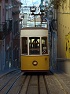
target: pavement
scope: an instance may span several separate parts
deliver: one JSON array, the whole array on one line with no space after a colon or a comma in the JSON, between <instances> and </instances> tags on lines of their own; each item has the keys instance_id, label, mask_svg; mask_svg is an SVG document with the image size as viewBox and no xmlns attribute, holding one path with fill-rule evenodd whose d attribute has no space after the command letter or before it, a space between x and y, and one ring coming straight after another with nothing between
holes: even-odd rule
<instances>
[{"instance_id":1,"label":"pavement","mask_svg":"<svg viewBox=\"0 0 70 94\"><path fill-rule=\"evenodd\" d=\"M66 93L64 94L70 94L70 75L63 72L53 71L52 71L54 75L58 81L61 85L62 88L64 88L64 90Z\"/></svg>"}]
</instances>

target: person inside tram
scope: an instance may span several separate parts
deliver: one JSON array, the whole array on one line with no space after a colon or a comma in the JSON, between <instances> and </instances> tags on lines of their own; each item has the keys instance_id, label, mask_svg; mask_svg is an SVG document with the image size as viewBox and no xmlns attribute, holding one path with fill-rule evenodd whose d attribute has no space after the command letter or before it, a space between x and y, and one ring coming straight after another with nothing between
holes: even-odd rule
<instances>
[{"instance_id":1,"label":"person inside tram","mask_svg":"<svg viewBox=\"0 0 70 94\"><path fill-rule=\"evenodd\" d=\"M34 39L33 44L34 42L33 47L33 48L37 48L38 44L38 43L37 39Z\"/></svg>"}]
</instances>

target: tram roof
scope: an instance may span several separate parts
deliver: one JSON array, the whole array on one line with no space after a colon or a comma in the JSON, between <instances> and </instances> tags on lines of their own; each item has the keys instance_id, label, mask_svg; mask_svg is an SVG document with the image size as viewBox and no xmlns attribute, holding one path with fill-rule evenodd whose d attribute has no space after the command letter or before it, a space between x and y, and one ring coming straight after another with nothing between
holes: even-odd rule
<instances>
[{"instance_id":1,"label":"tram roof","mask_svg":"<svg viewBox=\"0 0 70 94\"><path fill-rule=\"evenodd\" d=\"M20 37L21 37L25 36L30 37L43 36L48 36L48 29L46 28L40 28L36 27L38 28L32 27L33 28L28 27L26 28L21 29Z\"/></svg>"}]
</instances>

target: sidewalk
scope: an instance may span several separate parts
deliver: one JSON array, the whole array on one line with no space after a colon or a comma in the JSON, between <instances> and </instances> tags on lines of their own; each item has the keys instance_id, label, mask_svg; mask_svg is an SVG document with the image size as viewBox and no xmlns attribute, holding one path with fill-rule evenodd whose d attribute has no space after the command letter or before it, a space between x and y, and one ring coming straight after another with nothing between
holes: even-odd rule
<instances>
[{"instance_id":1,"label":"sidewalk","mask_svg":"<svg viewBox=\"0 0 70 94\"><path fill-rule=\"evenodd\" d=\"M57 78L59 83L61 83L61 85L64 89L66 92L66 94L70 94L70 75L67 74L62 72L54 71L53 72L54 76Z\"/></svg>"},{"instance_id":2,"label":"sidewalk","mask_svg":"<svg viewBox=\"0 0 70 94\"><path fill-rule=\"evenodd\" d=\"M0 72L0 78L4 76L4 75L9 73L10 72L17 70L19 69L11 68L13 69L8 69Z\"/></svg>"}]
</instances>

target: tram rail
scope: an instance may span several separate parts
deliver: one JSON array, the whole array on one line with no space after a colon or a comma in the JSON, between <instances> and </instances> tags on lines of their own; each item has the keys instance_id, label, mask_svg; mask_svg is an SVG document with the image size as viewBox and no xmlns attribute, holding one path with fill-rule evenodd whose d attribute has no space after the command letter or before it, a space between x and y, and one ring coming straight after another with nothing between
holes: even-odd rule
<instances>
[{"instance_id":1,"label":"tram rail","mask_svg":"<svg viewBox=\"0 0 70 94\"><path fill-rule=\"evenodd\" d=\"M5 85L1 84L0 88L0 92L12 79L13 79L19 74L21 73L19 72L15 71L17 72L13 72L16 74L10 74L8 79L7 77L7 82L5 79L5 82L4 81L0 83L5 83L4 84ZM10 76L11 76L11 77L10 78Z\"/></svg>"},{"instance_id":2,"label":"tram rail","mask_svg":"<svg viewBox=\"0 0 70 94\"><path fill-rule=\"evenodd\" d=\"M16 76L11 77L0 89L0 94L7 94L8 92L12 87L17 80L21 75L21 72L18 73L14 75Z\"/></svg>"},{"instance_id":3,"label":"tram rail","mask_svg":"<svg viewBox=\"0 0 70 94\"><path fill-rule=\"evenodd\" d=\"M53 74L52 76L50 72L50 75L31 75L30 77L30 74L27 78L27 80L25 80L25 82L22 87L21 92L18 94L57 94L58 91L58 94L67 94L63 87L62 88L61 82L60 84L57 78L56 80L56 78Z\"/></svg>"},{"instance_id":4,"label":"tram rail","mask_svg":"<svg viewBox=\"0 0 70 94\"><path fill-rule=\"evenodd\" d=\"M38 73L40 74L36 73L31 74L27 73L29 74L25 74L22 72L18 72L18 73L14 75L13 80L11 77L9 80L8 84L6 83L4 88L2 88L2 91L1 89L0 94L58 94L56 93L61 94L69 94L69 92L67 92L62 84L56 76L57 75L51 74L49 71L49 74L45 73L46 74L42 73L44 74L40 73L42 74ZM61 76L64 77L64 76L65 75Z\"/></svg>"}]
</instances>

